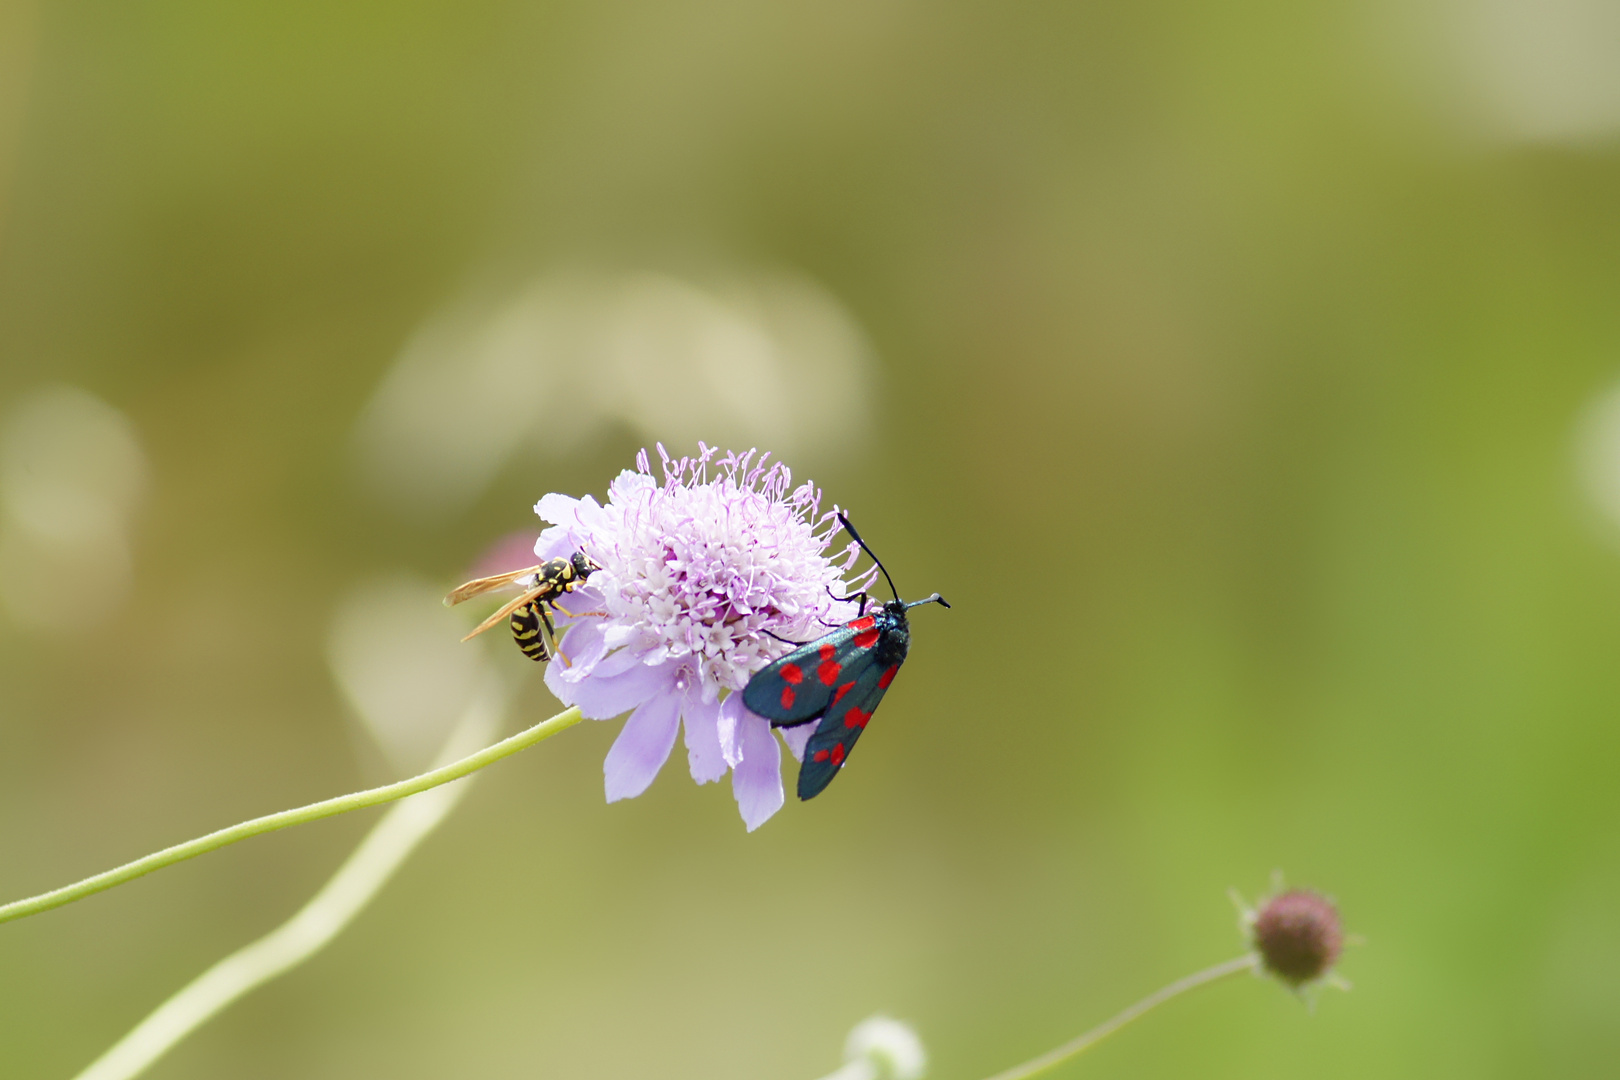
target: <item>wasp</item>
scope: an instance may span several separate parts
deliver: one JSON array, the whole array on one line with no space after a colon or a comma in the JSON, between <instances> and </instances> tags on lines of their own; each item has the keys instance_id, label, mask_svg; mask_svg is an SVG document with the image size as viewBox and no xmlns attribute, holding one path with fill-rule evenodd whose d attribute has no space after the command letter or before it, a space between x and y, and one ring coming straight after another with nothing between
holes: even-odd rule
<instances>
[{"instance_id":1,"label":"wasp","mask_svg":"<svg viewBox=\"0 0 1620 1080\"><path fill-rule=\"evenodd\" d=\"M444 600L449 607L489 591L518 583L524 587L524 593L503 606L462 639L468 640L509 617L514 640L525 655L538 663L557 655L567 662L557 645L550 609L554 608L570 616L574 615L556 604L562 596L579 588L600 566L582 551L576 551L568 558L553 558L535 566L469 581L452 591Z\"/></svg>"}]
</instances>

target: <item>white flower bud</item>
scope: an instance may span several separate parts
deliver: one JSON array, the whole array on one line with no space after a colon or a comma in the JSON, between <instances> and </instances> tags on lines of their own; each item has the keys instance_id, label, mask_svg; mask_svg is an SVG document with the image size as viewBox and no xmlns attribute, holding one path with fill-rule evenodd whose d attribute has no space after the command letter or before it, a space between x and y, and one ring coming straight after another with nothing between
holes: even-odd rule
<instances>
[{"instance_id":1,"label":"white flower bud","mask_svg":"<svg viewBox=\"0 0 1620 1080\"><path fill-rule=\"evenodd\" d=\"M873 1080L917 1080L925 1074L927 1062L923 1044L913 1029L903 1022L882 1016L873 1016L859 1023L850 1033L846 1042L845 1055L849 1062L863 1061L871 1064Z\"/></svg>"}]
</instances>

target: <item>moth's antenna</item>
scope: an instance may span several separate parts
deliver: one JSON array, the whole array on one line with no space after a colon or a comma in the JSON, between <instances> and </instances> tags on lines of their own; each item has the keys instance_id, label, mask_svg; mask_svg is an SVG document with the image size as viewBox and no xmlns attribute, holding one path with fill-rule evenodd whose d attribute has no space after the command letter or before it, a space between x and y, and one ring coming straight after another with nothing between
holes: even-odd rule
<instances>
[{"instance_id":1,"label":"moth's antenna","mask_svg":"<svg viewBox=\"0 0 1620 1080\"><path fill-rule=\"evenodd\" d=\"M840 512L837 516L843 527L859 545L874 561L887 581L896 600L898 600L898 592L888 572L881 562L864 541L846 516Z\"/></svg>"},{"instance_id":2,"label":"moth's antenna","mask_svg":"<svg viewBox=\"0 0 1620 1080\"><path fill-rule=\"evenodd\" d=\"M948 609L952 606L937 592L927 598L906 604L908 610L911 608L931 603L937 603Z\"/></svg>"}]
</instances>

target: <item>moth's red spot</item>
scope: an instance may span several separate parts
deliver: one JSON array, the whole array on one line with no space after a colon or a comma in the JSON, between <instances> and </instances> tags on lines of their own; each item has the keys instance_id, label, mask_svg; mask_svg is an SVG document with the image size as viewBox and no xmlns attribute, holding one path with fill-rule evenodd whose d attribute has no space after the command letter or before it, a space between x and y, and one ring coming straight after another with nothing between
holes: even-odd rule
<instances>
[{"instance_id":1,"label":"moth's red spot","mask_svg":"<svg viewBox=\"0 0 1620 1080\"><path fill-rule=\"evenodd\" d=\"M857 634L854 639L854 643L857 647L865 649L870 648L879 640L880 633L877 629L867 629Z\"/></svg>"},{"instance_id":2,"label":"moth's red spot","mask_svg":"<svg viewBox=\"0 0 1620 1080\"><path fill-rule=\"evenodd\" d=\"M820 645L819 651L819 655L822 660L828 660L833 656L835 649L832 644L829 643Z\"/></svg>"},{"instance_id":3,"label":"moth's red spot","mask_svg":"<svg viewBox=\"0 0 1620 1080\"><path fill-rule=\"evenodd\" d=\"M832 699L832 704L835 704L856 684L852 681L843 684L838 687Z\"/></svg>"},{"instance_id":4,"label":"moth's red spot","mask_svg":"<svg viewBox=\"0 0 1620 1080\"><path fill-rule=\"evenodd\" d=\"M784 686L781 695L781 707L785 710L792 709L795 698L795 692L792 686Z\"/></svg>"},{"instance_id":5,"label":"moth's red spot","mask_svg":"<svg viewBox=\"0 0 1620 1080\"><path fill-rule=\"evenodd\" d=\"M844 744L840 743L835 744L830 756L832 763L836 766L841 766L846 756Z\"/></svg>"},{"instance_id":6,"label":"moth's red spot","mask_svg":"<svg viewBox=\"0 0 1620 1080\"><path fill-rule=\"evenodd\" d=\"M804 675L802 669L795 664L789 663L782 666L780 673L783 679L789 683L796 685L802 682Z\"/></svg>"},{"instance_id":7,"label":"moth's red spot","mask_svg":"<svg viewBox=\"0 0 1620 1080\"><path fill-rule=\"evenodd\" d=\"M829 751L824 749L816 751L812 759L819 762L827 761L831 755Z\"/></svg>"},{"instance_id":8,"label":"moth's red spot","mask_svg":"<svg viewBox=\"0 0 1620 1080\"><path fill-rule=\"evenodd\" d=\"M898 664L891 666L883 672L878 682L879 687L886 690L894 678L898 670Z\"/></svg>"},{"instance_id":9,"label":"moth's red spot","mask_svg":"<svg viewBox=\"0 0 1620 1080\"><path fill-rule=\"evenodd\" d=\"M863 630L871 628L875 625L875 618L872 616L864 616L853 621L848 624L849 628L857 630Z\"/></svg>"},{"instance_id":10,"label":"moth's red spot","mask_svg":"<svg viewBox=\"0 0 1620 1080\"><path fill-rule=\"evenodd\" d=\"M854 729L859 728L863 730L873 713L863 711L853 705L846 715L844 723L847 728Z\"/></svg>"},{"instance_id":11,"label":"moth's red spot","mask_svg":"<svg viewBox=\"0 0 1620 1080\"><path fill-rule=\"evenodd\" d=\"M817 667L817 675L822 683L829 686L833 685L841 672L841 665L828 659Z\"/></svg>"}]
</instances>

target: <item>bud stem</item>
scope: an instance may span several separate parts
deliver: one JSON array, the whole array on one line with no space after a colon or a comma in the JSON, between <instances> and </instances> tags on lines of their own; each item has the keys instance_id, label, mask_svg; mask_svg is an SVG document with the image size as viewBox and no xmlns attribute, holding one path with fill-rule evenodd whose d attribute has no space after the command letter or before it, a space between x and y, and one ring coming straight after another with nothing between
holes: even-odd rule
<instances>
[{"instance_id":1,"label":"bud stem","mask_svg":"<svg viewBox=\"0 0 1620 1080\"><path fill-rule=\"evenodd\" d=\"M822 1080L878 1080L879 1074L877 1068L869 1059L860 1058L855 1060L847 1062L836 1071L823 1077Z\"/></svg>"},{"instance_id":2,"label":"bud stem","mask_svg":"<svg viewBox=\"0 0 1620 1080\"><path fill-rule=\"evenodd\" d=\"M454 781L537 743L580 722L582 716L577 708L570 708L549 719L453 763L395 783L252 819L162 850L113 869L48 892L0 906L0 924L50 910L116 886L162 868L257 835L393 801Z\"/></svg>"},{"instance_id":3,"label":"bud stem","mask_svg":"<svg viewBox=\"0 0 1620 1080\"><path fill-rule=\"evenodd\" d=\"M1255 954L1245 954L1173 982L1124 1010L1100 1025L1039 1057L994 1075L990 1080L1024 1080L1037 1076L1082 1053L1152 1009L1187 992L1237 974L1254 971L1260 962Z\"/></svg>"}]
</instances>

